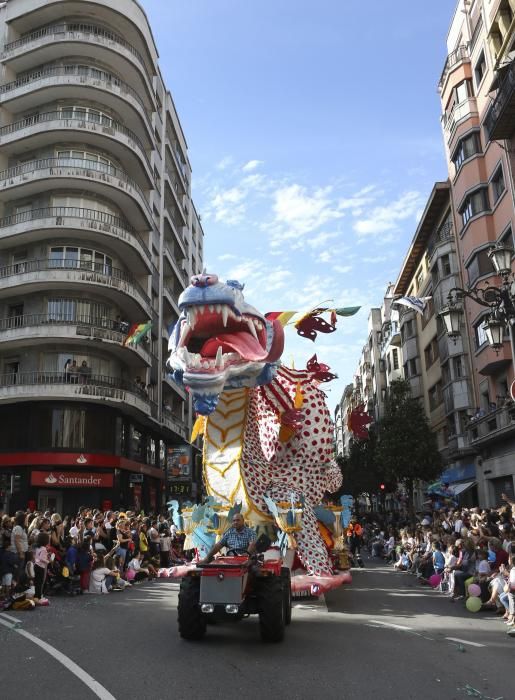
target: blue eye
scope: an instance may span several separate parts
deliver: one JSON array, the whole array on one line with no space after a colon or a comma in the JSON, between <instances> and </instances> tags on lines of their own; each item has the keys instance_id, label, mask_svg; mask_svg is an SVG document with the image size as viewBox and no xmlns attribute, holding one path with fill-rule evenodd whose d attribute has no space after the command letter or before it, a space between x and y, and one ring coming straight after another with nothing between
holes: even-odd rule
<instances>
[{"instance_id":1,"label":"blue eye","mask_svg":"<svg viewBox=\"0 0 515 700\"><path fill-rule=\"evenodd\" d=\"M227 286L240 291L243 291L245 285L241 283L236 280L227 280L226 283Z\"/></svg>"}]
</instances>

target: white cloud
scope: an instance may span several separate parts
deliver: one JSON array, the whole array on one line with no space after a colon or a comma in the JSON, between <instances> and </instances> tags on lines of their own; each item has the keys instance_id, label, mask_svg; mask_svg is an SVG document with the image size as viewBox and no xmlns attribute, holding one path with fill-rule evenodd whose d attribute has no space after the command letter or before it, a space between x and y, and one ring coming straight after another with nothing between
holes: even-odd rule
<instances>
[{"instance_id":1,"label":"white cloud","mask_svg":"<svg viewBox=\"0 0 515 700\"><path fill-rule=\"evenodd\" d=\"M319 248L325 245L329 241L338 237L340 235L337 233L332 233L322 232L309 238L306 242L309 247L313 249Z\"/></svg>"},{"instance_id":2,"label":"white cloud","mask_svg":"<svg viewBox=\"0 0 515 700\"><path fill-rule=\"evenodd\" d=\"M225 261L237 259L238 256L228 253L227 254L220 255L217 259L221 261Z\"/></svg>"},{"instance_id":3,"label":"white cloud","mask_svg":"<svg viewBox=\"0 0 515 700\"><path fill-rule=\"evenodd\" d=\"M352 265L343 266L339 265L333 265L332 270L338 273L343 274L350 273L348 272L352 271L353 267Z\"/></svg>"},{"instance_id":4,"label":"white cloud","mask_svg":"<svg viewBox=\"0 0 515 700\"><path fill-rule=\"evenodd\" d=\"M262 165L263 165L263 161L259 160L251 160L246 163L246 164L242 166L242 170L245 172L253 171L254 170Z\"/></svg>"},{"instance_id":5,"label":"white cloud","mask_svg":"<svg viewBox=\"0 0 515 700\"><path fill-rule=\"evenodd\" d=\"M421 194L415 191L410 191L402 195L397 199L387 205L374 207L368 217L359 219L355 223L353 227L356 232L361 236L380 234L390 231L398 230L399 222L415 216L423 201Z\"/></svg>"},{"instance_id":6,"label":"white cloud","mask_svg":"<svg viewBox=\"0 0 515 700\"><path fill-rule=\"evenodd\" d=\"M279 189L275 192L273 208L275 216L275 223L281 225L283 237L292 238L314 231L329 221L340 218L342 214L335 209L330 197L331 187L317 188L310 193L307 188L298 184L293 184Z\"/></svg>"},{"instance_id":7,"label":"white cloud","mask_svg":"<svg viewBox=\"0 0 515 700\"><path fill-rule=\"evenodd\" d=\"M216 164L216 168L219 170L225 170L231 166L234 162L234 158L231 156L225 156Z\"/></svg>"}]
</instances>

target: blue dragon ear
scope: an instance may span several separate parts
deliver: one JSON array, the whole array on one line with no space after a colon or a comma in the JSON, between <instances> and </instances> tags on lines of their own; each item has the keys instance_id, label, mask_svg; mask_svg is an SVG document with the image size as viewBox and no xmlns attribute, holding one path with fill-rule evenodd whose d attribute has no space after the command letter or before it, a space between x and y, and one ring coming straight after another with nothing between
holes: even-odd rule
<instances>
[{"instance_id":1,"label":"blue dragon ear","mask_svg":"<svg viewBox=\"0 0 515 700\"><path fill-rule=\"evenodd\" d=\"M184 385L183 384L183 371L181 370L174 370L171 374L173 381L180 386Z\"/></svg>"},{"instance_id":2,"label":"blue dragon ear","mask_svg":"<svg viewBox=\"0 0 515 700\"><path fill-rule=\"evenodd\" d=\"M236 289L242 292L245 286L245 285L241 283L236 280L227 280L226 283L227 286Z\"/></svg>"}]
</instances>

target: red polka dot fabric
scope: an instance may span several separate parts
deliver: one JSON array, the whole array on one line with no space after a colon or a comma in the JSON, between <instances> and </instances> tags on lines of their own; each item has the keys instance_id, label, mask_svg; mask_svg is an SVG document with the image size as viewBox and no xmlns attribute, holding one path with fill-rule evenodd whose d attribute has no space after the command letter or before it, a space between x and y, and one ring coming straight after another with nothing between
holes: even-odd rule
<instances>
[{"instance_id":1,"label":"red polka dot fabric","mask_svg":"<svg viewBox=\"0 0 515 700\"><path fill-rule=\"evenodd\" d=\"M277 383L282 396L288 394L292 407L298 383L300 385L304 399L301 411L304 417L301 430L287 443L279 441L280 421L263 394L257 389L251 390L242 456L242 474L249 497L261 511L267 511L263 498L265 493L275 500L289 500L292 493L305 503L302 519L302 531L295 534L298 554L309 574L326 575L332 572L326 548L320 535L312 507L320 502L325 493L337 490L341 483L341 474L333 459L333 426L323 393L311 382L309 373L281 368L272 384Z\"/></svg>"}]
</instances>

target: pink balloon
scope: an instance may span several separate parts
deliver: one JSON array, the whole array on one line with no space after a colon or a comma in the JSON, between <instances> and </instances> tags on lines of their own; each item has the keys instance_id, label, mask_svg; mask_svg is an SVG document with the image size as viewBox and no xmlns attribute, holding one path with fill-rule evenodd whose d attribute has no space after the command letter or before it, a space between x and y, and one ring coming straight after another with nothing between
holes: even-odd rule
<instances>
[{"instance_id":1,"label":"pink balloon","mask_svg":"<svg viewBox=\"0 0 515 700\"><path fill-rule=\"evenodd\" d=\"M429 583L431 587L436 588L440 585L442 577L438 574L433 574L429 579Z\"/></svg>"},{"instance_id":2,"label":"pink balloon","mask_svg":"<svg viewBox=\"0 0 515 700\"><path fill-rule=\"evenodd\" d=\"M481 595L481 589L479 585L475 584L470 584L468 587L468 595L471 596L476 597L480 597Z\"/></svg>"}]
</instances>

